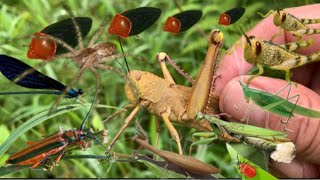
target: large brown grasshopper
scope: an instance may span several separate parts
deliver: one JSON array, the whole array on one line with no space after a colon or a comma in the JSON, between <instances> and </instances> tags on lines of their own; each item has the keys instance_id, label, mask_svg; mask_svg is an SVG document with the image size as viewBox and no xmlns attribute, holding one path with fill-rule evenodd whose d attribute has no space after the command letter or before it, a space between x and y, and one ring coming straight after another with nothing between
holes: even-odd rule
<instances>
[{"instance_id":1,"label":"large brown grasshopper","mask_svg":"<svg viewBox=\"0 0 320 180\"><path fill-rule=\"evenodd\" d=\"M219 30L213 30L210 35L209 42L209 47L201 70L196 80L191 87L182 86L175 83L165 64L165 60L170 57L164 53L159 53L157 57L160 63L164 78L155 75L149 72L136 70L130 71L128 75L128 80L125 87L127 97L133 103L130 107L134 107L134 109L126 119L124 124L118 133L110 143L106 153L108 153L118 138L141 108L144 108L150 112L162 118L166 125L172 137L177 142L179 154L183 154L179 135L174 127L171 123L180 123L192 128L195 128L201 131L212 131L210 124L207 120L196 121L195 118L198 112L214 115L219 113L219 97L214 88L214 69L215 61L217 58L219 50L222 45L223 35Z\"/></svg>"}]
</instances>

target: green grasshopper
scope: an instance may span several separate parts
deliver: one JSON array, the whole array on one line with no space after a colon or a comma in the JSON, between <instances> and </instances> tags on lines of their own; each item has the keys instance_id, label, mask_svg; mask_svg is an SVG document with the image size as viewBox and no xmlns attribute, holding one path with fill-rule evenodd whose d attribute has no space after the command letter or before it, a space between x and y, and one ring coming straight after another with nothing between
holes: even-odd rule
<instances>
[{"instance_id":1,"label":"green grasshopper","mask_svg":"<svg viewBox=\"0 0 320 180\"><path fill-rule=\"evenodd\" d=\"M257 39L253 36L248 37L244 32L245 39L246 37L246 42L244 50L244 57L247 62L251 64L256 64L259 70L259 72L248 79L247 83L248 85L250 81L264 72L263 65L267 66L271 69L281 70L285 71L286 75L286 81L290 82L290 70L316 61L320 61L320 53L315 53L307 56L298 54L293 52L292 51L305 47L311 44L313 41L309 40L305 41L300 41L297 43L291 43L284 45L276 45L271 42Z\"/></svg>"},{"instance_id":2,"label":"green grasshopper","mask_svg":"<svg viewBox=\"0 0 320 180\"><path fill-rule=\"evenodd\" d=\"M199 119L207 119L209 122L218 126L220 130L220 132L201 132L195 133L191 136L196 137L203 137L206 139L199 140L192 143L190 147L190 153L193 145L207 144L217 139L218 135L222 131L226 130L227 132L232 133L234 134L234 138L240 139L239 143L244 137L255 137L263 139L271 142L275 141L279 141L284 142L289 141L289 140L286 133L269 129L262 128L254 126L242 124L240 123L230 122L224 121L212 116L204 114L200 112L201 113L198 113L196 118Z\"/></svg>"},{"instance_id":3,"label":"green grasshopper","mask_svg":"<svg viewBox=\"0 0 320 180\"><path fill-rule=\"evenodd\" d=\"M303 34L309 35L314 34L318 34L320 33L320 29L312 29L305 25L320 23L320 18L318 19L308 19L298 18L290 14L283 10L279 10L277 7L277 11L274 11L272 10L265 15L263 15L260 13L258 13L264 17L265 17L271 14L274 14L273 22L276 26L280 26L283 29L287 31L300 39Z\"/></svg>"},{"instance_id":4,"label":"green grasshopper","mask_svg":"<svg viewBox=\"0 0 320 180\"><path fill-rule=\"evenodd\" d=\"M291 97L288 97L285 99L277 95L281 92L281 89L278 93L274 94L271 94L267 92L254 89L250 88L240 81L239 81L243 91L245 100L248 102L251 100L257 105L263 109L271 112L280 116L285 117L289 119L294 115L292 114L297 114L308 117L315 118L320 118L320 111L310 109L297 105L300 95L298 94ZM288 100L296 98L296 103L292 103ZM284 123L287 125L288 120ZM282 90L286 88L288 86L285 86ZM289 96L290 90L289 88L288 96ZM286 130L286 125L285 128Z\"/></svg>"}]
</instances>

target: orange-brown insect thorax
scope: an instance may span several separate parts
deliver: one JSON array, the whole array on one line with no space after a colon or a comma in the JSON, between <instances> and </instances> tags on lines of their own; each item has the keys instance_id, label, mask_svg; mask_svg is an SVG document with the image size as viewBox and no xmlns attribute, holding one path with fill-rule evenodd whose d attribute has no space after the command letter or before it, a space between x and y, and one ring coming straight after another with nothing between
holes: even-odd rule
<instances>
[{"instance_id":1,"label":"orange-brown insect thorax","mask_svg":"<svg viewBox=\"0 0 320 180\"><path fill-rule=\"evenodd\" d=\"M75 142L83 140L84 136L85 136L83 132L84 131L79 130L81 131L77 130L68 130L70 131L65 131L64 134L65 138L67 138L68 142L72 143L76 143Z\"/></svg>"},{"instance_id":2,"label":"orange-brown insect thorax","mask_svg":"<svg viewBox=\"0 0 320 180\"><path fill-rule=\"evenodd\" d=\"M162 95L170 83L168 82L164 79L151 73L144 71L133 70L129 72L128 77L129 80L127 81L125 89L126 89L126 94L128 98L131 102L135 102L138 99L142 100L140 99L147 100L153 102L157 102L162 96Z\"/></svg>"}]
</instances>

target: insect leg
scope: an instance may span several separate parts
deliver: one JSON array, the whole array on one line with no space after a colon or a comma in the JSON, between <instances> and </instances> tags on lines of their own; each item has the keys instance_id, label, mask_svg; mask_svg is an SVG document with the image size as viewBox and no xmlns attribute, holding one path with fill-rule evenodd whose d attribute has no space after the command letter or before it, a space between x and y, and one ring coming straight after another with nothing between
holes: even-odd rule
<instances>
[{"instance_id":1,"label":"insect leg","mask_svg":"<svg viewBox=\"0 0 320 180\"><path fill-rule=\"evenodd\" d=\"M195 81L186 73L177 66L174 62L166 53L162 52L161 52L157 54L157 58L160 64L161 69L164 75L164 76L166 79L171 81L172 80L174 82L165 64L165 61L168 61L176 70L190 82L193 84ZM171 77L166 77L169 76Z\"/></svg>"},{"instance_id":2,"label":"insect leg","mask_svg":"<svg viewBox=\"0 0 320 180\"><path fill-rule=\"evenodd\" d=\"M264 70L262 65L261 64L257 64L257 66L259 70L257 74L253 75L251 75L251 76L247 81L246 85L249 86L250 81L251 81L255 78L263 74Z\"/></svg>"},{"instance_id":3,"label":"insect leg","mask_svg":"<svg viewBox=\"0 0 320 180\"><path fill-rule=\"evenodd\" d=\"M160 65L164 78L171 83L176 84L167 68L165 63L167 54L162 52L161 52L157 54L157 59L160 64Z\"/></svg>"},{"instance_id":4,"label":"insect leg","mask_svg":"<svg viewBox=\"0 0 320 180\"><path fill-rule=\"evenodd\" d=\"M190 145L189 150L189 156L191 155L193 148L193 146L198 145L204 144L208 144L217 139L218 137L215 132L200 132L196 133L193 133L192 136L193 141L195 137L203 137L206 139L203 139L195 141Z\"/></svg>"},{"instance_id":5,"label":"insect leg","mask_svg":"<svg viewBox=\"0 0 320 180\"><path fill-rule=\"evenodd\" d=\"M320 29L312 29L308 28L306 29L302 29L294 31L289 31L289 33L290 33L297 37L301 38L302 35L307 35L318 34L320 33Z\"/></svg>"},{"instance_id":6,"label":"insect leg","mask_svg":"<svg viewBox=\"0 0 320 180\"><path fill-rule=\"evenodd\" d=\"M83 72L88 68L84 66L78 71L77 75L72 81L66 88L64 91L55 102L51 108L50 109L49 114L53 112L57 107L60 102L65 96L67 93L78 80L79 80L83 73Z\"/></svg>"},{"instance_id":7,"label":"insect leg","mask_svg":"<svg viewBox=\"0 0 320 180\"><path fill-rule=\"evenodd\" d=\"M139 112L140 108L138 104L135 108L126 119L123 126L121 128L117 134L113 139L108 146L107 150L106 150L105 154L109 154L109 153L111 150L114 144L120 136L122 133L126 128L129 124L135 115Z\"/></svg>"},{"instance_id":8,"label":"insect leg","mask_svg":"<svg viewBox=\"0 0 320 180\"><path fill-rule=\"evenodd\" d=\"M62 150L59 154L57 158L55 159L54 164L56 167L58 164L58 163L63 155L65 151L66 150Z\"/></svg>"},{"instance_id":9,"label":"insect leg","mask_svg":"<svg viewBox=\"0 0 320 180\"><path fill-rule=\"evenodd\" d=\"M155 118L156 132L156 138L154 147L157 148L159 140L161 128L160 130L160 123L158 117ZM155 159L155 155L154 154L153 159Z\"/></svg>"},{"instance_id":10,"label":"insect leg","mask_svg":"<svg viewBox=\"0 0 320 180\"><path fill-rule=\"evenodd\" d=\"M169 115L170 116L168 112L165 112L161 114L161 116L165 123L172 137L176 142L178 146L178 150L181 155L183 154L182 147L180 142L180 138L178 133L172 124L169 119Z\"/></svg>"},{"instance_id":11,"label":"insect leg","mask_svg":"<svg viewBox=\"0 0 320 180\"><path fill-rule=\"evenodd\" d=\"M84 47L83 41L82 38L82 34L80 30L80 28L78 24L75 19L74 15L71 10L69 6L63 5L63 7L71 17L72 22L74 26L77 36L77 38L80 49L83 49Z\"/></svg>"},{"instance_id":12,"label":"insect leg","mask_svg":"<svg viewBox=\"0 0 320 180\"><path fill-rule=\"evenodd\" d=\"M123 109L122 109L116 112L108 117L104 120L103 121L102 120L103 124L107 123L107 122L123 112L129 110L127 109L131 109L135 107L135 105L131 104L126 105Z\"/></svg>"},{"instance_id":13,"label":"insect leg","mask_svg":"<svg viewBox=\"0 0 320 180\"><path fill-rule=\"evenodd\" d=\"M105 18L101 24L92 37L89 43L88 47L92 47L95 43L98 38L99 38L108 22L109 22L109 18Z\"/></svg>"},{"instance_id":14,"label":"insect leg","mask_svg":"<svg viewBox=\"0 0 320 180\"><path fill-rule=\"evenodd\" d=\"M243 121L241 122L246 121L247 125L249 122L250 118L250 114L252 110L252 105L254 105L250 102L252 101L249 101L248 107L245 112L243 118L242 117L240 121Z\"/></svg>"},{"instance_id":15,"label":"insect leg","mask_svg":"<svg viewBox=\"0 0 320 180\"><path fill-rule=\"evenodd\" d=\"M31 169L36 168L42 161L41 160L37 162L31 166Z\"/></svg>"},{"instance_id":16,"label":"insect leg","mask_svg":"<svg viewBox=\"0 0 320 180\"><path fill-rule=\"evenodd\" d=\"M300 19L301 23L306 24L313 24L320 23L320 19Z\"/></svg>"},{"instance_id":17,"label":"insect leg","mask_svg":"<svg viewBox=\"0 0 320 180\"><path fill-rule=\"evenodd\" d=\"M290 132L294 132L286 127L288 127L289 118L290 119L293 115L293 113L296 106L300 98L300 95L298 94L296 95L295 95L289 98L287 98L288 102L291 98L292 99L296 98L296 101L293 108L291 109L289 117L285 120L287 121L282 121L282 120L281 118L281 123L285 124L284 129L285 130Z\"/></svg>"},{"instance_id":18,"label":"insect leg","mask_svg":"<svg viewBox=\"0 0 320 180\"><path fill-rule=\"evenodd\" d=\"M313 44L314 42L314 40L312 39L309 39L305 40L301 40L294 42L289 43L281 45L278 45L286 49L291 52L301 48L304 48L309 46Z\"/></svg>"}]
</instances>

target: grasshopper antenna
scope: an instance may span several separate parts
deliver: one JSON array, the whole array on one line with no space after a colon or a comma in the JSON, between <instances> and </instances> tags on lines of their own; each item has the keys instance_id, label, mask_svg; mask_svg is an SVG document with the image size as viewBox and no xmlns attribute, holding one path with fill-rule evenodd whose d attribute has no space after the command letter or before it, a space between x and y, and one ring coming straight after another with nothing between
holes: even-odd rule
<instances>
[{"instance_id":1,"label":"grasshopper antenna","mask_svg":"<svg viewBox=\"0 0 320 180\"><path fill-rule=\"evenodd\" d=\"M98 88L97 88L94 99L90 107L89 111L86 115L80 127L80 130L83 130L84 128L84 124L88 118L93 109L94 104L95 104L98 93Z\"/></svg>"},{"instance_id":2,"label":"grasshopper antenna","mask_svg":"<svg viewBox=\"0 0 320 180\"><path fill-rule=\"evenodd\" d=\"M249 38L245 33L241 27L242 26L239 26L240 30L245 37L247 42L250 46L252 46Z\"/></svg>"},{"instance_id":3,"label":"grasshopper antenna","mask_svg":"<svg viewBox=\"0 0 320 180\"><path fill-rule=\"evenodd\" d=\"M275 6L276 4L277 13L280 14L280 10L276 0L274 0Z\"/></svg>"},{"instance_id":4,"label":"grasshopper antenna","mask_svg":"<svg viewBox=\"0 0 320 180\"><path fill-rule=\"evenodd\" d=\"M129 74L130 71L126 57L122 46L121 39L118 35L118 40L121 48L122 54L123 52L125 63Z\"/></svg>"}]
</instances>

